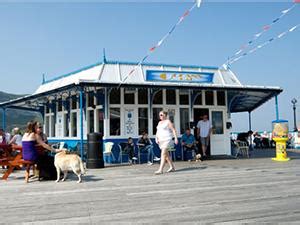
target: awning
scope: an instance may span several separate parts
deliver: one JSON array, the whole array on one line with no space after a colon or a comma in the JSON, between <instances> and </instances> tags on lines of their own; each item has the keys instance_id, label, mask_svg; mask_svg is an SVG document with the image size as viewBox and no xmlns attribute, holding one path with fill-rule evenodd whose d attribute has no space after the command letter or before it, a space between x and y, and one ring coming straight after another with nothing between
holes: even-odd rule
<instances>
[{"instance_id":1,"label":"awning","mask_svg":"<svg viewBox=\"0 0 300 225\"><path fill-rule=\"evenodd\" d=\"M126 84L121 87L153 88L181 89L200 90L223 90L227 92L228 111L232 113L241 112L250 112L254 110L269 100L273 97L278 95L283 91L281 88L275 87L251 86L238 86L240 87L232 86L222 86L212 85L197 87L192 87L185 85L173 87L169 85L164 86L148 85L130 85ZM54 99L58 97L71 95L77 93L80 87L83 87L87 89L91 87L119 87L115 84L102 83L96 82L85 82L83 81L76 84L73 84L42 93L30 95L12 100L0 103L0 108L8 108L31 109L35 111L38 110L47 103L50 98Z\"/></svg>"}]
</instances>

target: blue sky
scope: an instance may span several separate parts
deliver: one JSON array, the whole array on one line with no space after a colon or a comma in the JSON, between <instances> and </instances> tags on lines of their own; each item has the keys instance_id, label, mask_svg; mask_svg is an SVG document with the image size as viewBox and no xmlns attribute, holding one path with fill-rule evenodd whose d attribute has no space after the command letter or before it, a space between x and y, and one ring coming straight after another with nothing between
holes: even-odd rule
<instances>
[{"instance_id":1,"label":"blue sky","mask_svg":"<svg viewBox=\"0 0 300 225\"><path fill-rule=\"evenodd\" d=\"M50 79L102 60L102 48L106 49L107 59L137 62L144 56L148 49L158 42L186 10L191 7L192 1L95 1L88 3L69 1L39 3L39 1L10 3L0 2L0 72L2 79L0 83L0 91L22 94L34 92L42 80L42 74L46 73L46 79ZM287 9L292 5L291 1L267 1L261 2L249 1L245 2L233 1L225 3L221 1L203 1L201 8L193 11L174 32L165 43L148 58L147 62L167 63L188 65L219 66L223 64L229 56L235 53L241 45L250 40L252 36L260 31L262 26L270 23L280 15L282 10ZM283 38L274 42L253 54L240 60L231 67L243 84L258 85L280 86L285 90L279 97L280 117L290 121L290 129L293 125L293 114L290 100L295 97L300 102L299 92L300 32L299 28ZM252 113L253 130L271 130L271 122L275 117L275 105L273 99ZM259 39L258 44L300 23L300 3L294 10L284 17ZM248 116L246 112L232 116L233 130L248 130Z\"/></svg>"}]
</instances>

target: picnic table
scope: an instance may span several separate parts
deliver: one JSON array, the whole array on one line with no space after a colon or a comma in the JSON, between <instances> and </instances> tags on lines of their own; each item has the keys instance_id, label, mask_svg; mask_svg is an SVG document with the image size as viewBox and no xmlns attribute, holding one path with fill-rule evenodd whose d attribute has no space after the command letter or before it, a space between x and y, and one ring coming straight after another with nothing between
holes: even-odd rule
<instances>
[{"instance_id":1,"label":"picnic table","mask_svg":"<svg viewBox=\"0 0 300 225\"><path fill-rule=\"evenodd\" d=\"M6 180L13 171L13 170L17 168L21 168L23 166L30 165L34 164L34 162L28 161L22 159L22 147L17 145L9 145L1 144L0 147L0 149L3 149L5 153L4 152L5 156L0 158L0 166L7 166L7 170L5 172L2 177L2 180Z\"/></svg>"}]
</instances>

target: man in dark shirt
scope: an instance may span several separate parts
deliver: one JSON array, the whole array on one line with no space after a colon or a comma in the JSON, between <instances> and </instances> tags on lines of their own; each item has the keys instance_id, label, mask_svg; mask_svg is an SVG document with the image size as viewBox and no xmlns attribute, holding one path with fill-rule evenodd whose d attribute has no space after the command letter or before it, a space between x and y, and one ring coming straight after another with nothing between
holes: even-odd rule
<instances>
[{"instance_id":1,"label":"man in dark shirt","mask_svg":"<svg viewBox=\"0 0 300 225\"><path fill-rule=\"evenodd\" d=\"M148 136L149 135L145 132L143 132L142 136L139 138L137 144L139 148L139 151L147 151L148 153L148 165L152 165L153 163L153 159L154 161L158 161L161 159L156 156L155 155L153 150L153 146L152 142ZM150 158L152 154L152 160L151 162Z\"/></svg>"}]
</instances>

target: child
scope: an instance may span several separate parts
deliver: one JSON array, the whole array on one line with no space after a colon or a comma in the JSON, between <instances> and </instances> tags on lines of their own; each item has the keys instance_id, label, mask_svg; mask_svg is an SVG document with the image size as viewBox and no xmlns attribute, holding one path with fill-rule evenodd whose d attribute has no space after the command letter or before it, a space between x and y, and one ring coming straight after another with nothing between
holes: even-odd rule
<instances>
[{"instance_id":1,"label":"child","mask_svg":"<svg viewBox=\"0 0 300 225\"><path fill-rule=\"evenodd\" d=\"M134 155L134 146L133 139L130 137L129 137L127 142L124 148L124 152L128 154L129 156L129 162L131 165L132 161L133 160L137 160L136 156L135 158Z\"/></svg>"}]
</instances>

